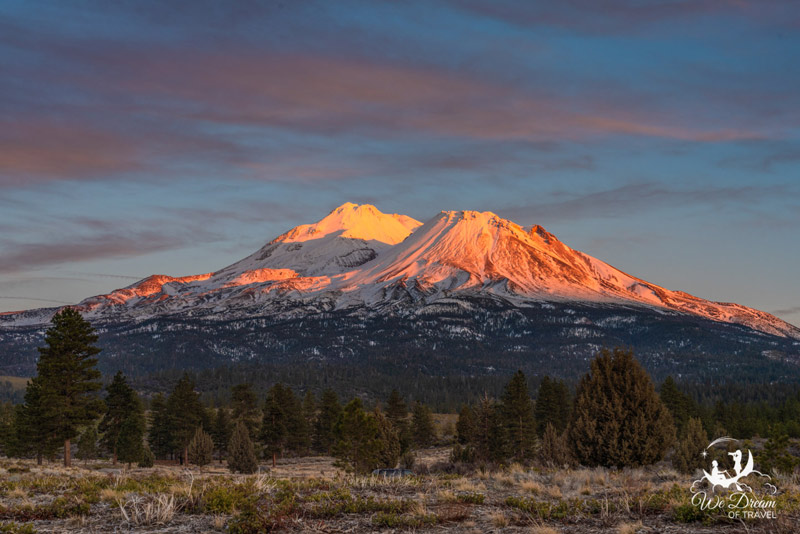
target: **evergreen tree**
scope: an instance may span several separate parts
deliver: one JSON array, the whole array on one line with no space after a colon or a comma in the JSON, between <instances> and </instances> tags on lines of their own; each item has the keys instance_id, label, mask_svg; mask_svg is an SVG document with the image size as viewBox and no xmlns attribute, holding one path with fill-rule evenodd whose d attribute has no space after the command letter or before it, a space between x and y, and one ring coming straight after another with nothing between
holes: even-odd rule
<instances>
[{"instance_id":1,"label":"evergreen tree","mask_svg":"<svg viewBox=\"0 0 800 534\"><path fill-rule=\"evenodd\" d=\"M338 440L333 451L338 460L337 465L359 473L364 473L380 467L382 446L379 435L380 431L374 417L364 411L360 398L354 398L344 408L336 426L336 433Z\"/></svg>"},{"instance_id":2,"label":"evergreen tree","mask_svg":"<svg viewBox=\"0 0 800 534\"><path fill-rule=\"evenodd\" d=\"M199 395L195 390L194 381L186 373L177 383L167 400L167 409L171 431L175 447L181 451L181 464L186 465L188 458L188 446L197 428L202 422L204 409L199 399Z\"/></svg>"},{"instance_id":3,"label":"evergreen tree","mask_svg":"<svg viewBox=\"0 0 800 534\"><path fill-rule=\"evenodd\" d=\"M283 387L279 382L269 390L263 411L263 419L261 427L261 439L264 446L264 452L265 456L271 457L273 467L275 467L278 455L282 455L287 442L289 430L287 426L288 418L284 404L286 400L286 395Z\"/></svg>"},{"instance_id":4,"label":"evergreen tree","mask_svg":"<svg viewBox=\"0 0 800 534\"><path fill-rule=\"evenodd\" d=\"M428 447L436 440L436 434L432 414L430 409L425 405L419 402L415 402L412 411L412 423L411 425L414 444L418 447Z\"/></svg>"},{"instance_id":5,"label":"evergreen tree","mask_svg":"<svg viewBox=\"0 0 800 534\"><path fill-rule=\"evenodd\" d=\"M306 428L308 434L309 446L312 439L312 435L316 414L316 400L312 390L307 390L304 396L302 408L303 416L305 420Z\"/></svg>"},{"instance_id":6,"label":"evergreen tree","mask_svg":"<svg viewBox=\"0 0 800 534\"><path fill-rule=\"evenodd\" d=\"M240 421L244 423L250 433L251 440L255 439L258 435L260 413L258 407L258 399L250 384L239 384L232 387L231 410L232 411L231 418L234 425Z\"/></svg>"},{"instance_id":7,"label":"evergreen tree","mask_svg":"<svg viewBox=\"0 0 800 534\"><path fill-rule=\"evenodd\" d=\"M22 456L32 453L36 456L37 464L41 466L43 456L52 456L59 446L58 439L55 433L55 425L52 419L52 414L45 411L42 398L42 379L37 376L28 381L24 397L24 404L16 406L14 413L13 426L14 431L13 456Z\"/></svg>"},{"instance_id":8,"label":"evergreen tree","mask_svg":"<svg viewBox=\"0 0 800 534\"><path fill-rule=\"evenodd\" d=\"M393 388L386 402L386 407L385 414L394 425L399 428L402 421L404 421L408 415L408 409L405 402L402 397L396 389Z\"/></svg>"},{"instance_id":9,"label":"evergreen tree","mask_svg":"<svg viewBox=\"0 0 800 534\"><path fill-rule=\"evenodd\" d=\"M107 387L107 395L105 399L105 412L98 428L102 435L102 444L112 453L113 465L116 465L118 460L117 443L122 426L125 420L136 407L139 402L135 391L128 385L125 377L122 372L118 371L111 382Z\"/></svg>"},{"instance_id":10,"label":"evergreen tree","mask_svg":"<svg viewBox=\"0 0 800 534\"><path fill-rule=\"evenodd\" d=\"M141 461L144 448L144 438L146 430L146 422L142 405L138 397L134 393L133 402L128 413L122 423L115 443L115 447L119 460L128 463L129 468L132 463Z\"/></svg>"},{"instance_id":11,"label":"evergreen tree","mask_svg":"<svg viewBox=\"0 0 800 534\"><path fill-rule=\"evenodd\" d=\"M690 399L679 390L672 376L668 376L660 387L660 397L662 402L671 413L678 435L683 436L686 425L690 417Z\"/></svg>"},{"instance_id":12,"label":"evergreen tree","mask_svg":"<svg viewBox=\"0 0 800 534\"><path fill-rule=\"evenodd\" d=\"M503 462L509 455L507 430L504 424L501 410L495 401L485 395L474 409L474 415L473 438L468 447L475 459L480 461Z\"/></svg>"},{"instance_id":13,"label":"evergreen tree","mask_svg":"<svg viewBox=\"0 0 800 534\"><path fill-rule=\"evenodd\" d=\"M97 458L98 449L97 445L98 437L97 428L92 424L87 427L79 437L78 444L77 457L86 463L88 460Z\"/></svg>"},{"instance_id":14,"label":"evergreen tree","mask_svg":"<svg viewBox=\"0 0 800 534\"><path fill-rule=\"evenodd\" d=\"M141 456L141 458L138 463L138 466L142 468L149 468L154 466L155 460L155 455L147 444L144 444Z\"/></svg>"},{"instance_id":15,"label":"evergreen tree","mask_svg":"<svg viewBox=\"0 0 800 534\"><path fill-rule=\"evenodd\" d=\"M591 362L591 371L580 380L568 436L576 458L583 465L617 467L648 465L660 460L673 441L675 432L671 416L656 393L650 378L629 350L614 349L613 353L605 349Z\"/></svg>"},{"instance_id":16,"label":"evergreen tree","mask_svg":"<svg viewBox=\"0 0 800 534\"><path fill-rule=\"evenodd\" d=\"M708 443L708 436L703 428L702 423L699 418L691 418L687 421L685 436L679 440L674 454L672 460L673 466L680 472L689 474L693 473L696 469L704 467L704 458L702 455Z\"/></svg>"},{"instance_id":17,"label":"evergreen tree","mask_svg":"<svg viewBox=\"0 0 800 534\"><path fill-rule=\"evenodd\" d=\"M71 464L71 440L77 436L80 428L92 422L102 411L102 402L95 394L101 389L100 372L96 369L97 361L95 357L101 350L93 344L99 339L90 324L82 318L79 312L71 308L65 308L52 317L52 327L48 329L45 335L46 346L38 349L40 354L37 366L37 371L40 382L40 400L44 418L53 436L64 444L64 465L68 468Z\"/></svg>"},{"instance_id":18,"label":"evergreen tree","mask_svg":"<svg viewBox=\"0 0 800 534\"><path fill-rule=\"evenodd\" d=\"M542 436L548 423L553 425L558 432L565 430L569 422L571 409L571 397L568 386L562 381L552 379L548 376L544 376L539 388L535 405L535 417L537 432L538 436Z\"/></svg>"},{"instance_id":19,"label":"evergreen tree","mask_svg":"<svg viewBox=\"0 0 800 534\"><path fill-rule=\"evenodd\" d=\"M396 428L389 418L377 409L372 415L375 421L377 429L376 442L377 449L376 454L376 459L378 466L388 468L395 468L401 455L401 446L399 437Z\"/></svg>"},{"instance_id":20,"label":"evergreen tree","mask_svg":"<svg viewBox=\"0 0 800 534\"><path fill-rule=\"evenodd\" d=\"M0 404L0 453L2 453L9 457L13 456L10 452L14 450L16 440L14 435L15 431L14 426L14 409L11 403L4 402Z\"/></svg>"},{"instance_id":21,"label":"evergreen tree","mask_svg":"<svg viewBox=\"0 0 800 534\"><path fill-rule=\"evenodd\" d=\"M294 394L291 388L285 386L278 393L281 406L285 415L285 423L287 432L285 445L287 450L296 455L301 455L306 453L310 449L311 443L311 431L305 417L302 402L298 396Z\"/></svg>"},{"instance_id":22,"label":"evergreen tree","mask_svg":"<svg viewBox=\"0 0 800 534\"><path fill-rule=\"evenodd\" d=\"M228 465L231 471L247 474L255 473L258 468L258 462L255 453L253 444L250 438L249 431L245 424L240 421L236 425L233 431L230 442L227 447L228 455Z\"/></svg>"},{"instance_id":23,"label":"evergreen tree","mask_svg":"<svg viewBox=\"0 0 800 534\"><path fill-rule=\"evenodd\" d=\"M316 451L325 454L331 454L336 441L335 431L335 427L342 411L337 395L333 390L329 389L323 392L320 402L319 411L315 420L313 444Z\"/></svg>"},{"instance_id":24,"label":"evergreen tree","mask_svg":"<svg viewBox=\"0 0 800 534\"><path fill-rule=\"evenodd\" d=\"M150 405L150 424L148 434L148 442L154 455L161 458L165 458L174 452L176 448L171 429L171 420L167 405L167 401L162 393L157 393L152 399Z\"/></svg>"},{"instance_id":25,"label":"evergreen tree","mask_svg":"<svg viewBox=\"0 0 800 534\"><path fill-rule=\"evenodd\" d=\"M222 407L217 410L212 430L212 436L215 448L218 453L220 464L227 451L227 447L233 432L233 425L228 414L228 410Z\"/></svg>"},{"instance_id":26,"label":"evergreen tree","mask_svg":"<svg viewBox=\"0 0 800 534\"><path fill-rule=\"evenodd\" d=\"M564 467L573 463L571 453L567 441L566 432L559 432L552 423L548 422L541 440L541 447L539 457L542 464L551 467Z\"/></svg>"},{"instance_id":27,"label":"evergreen tree","mask_svg":"<svg viewBox=\"0 0 800 534\"><path fill-rule=\"evenodd\" d=\"M475 415L471 406L467 405L463 405L459 413L459 416L456 425L456 432L457 442L463 445L473 441L475 429Z\"/></svg>"},{"instance_id":28,"label":"evergreen tree","mask_svg":"<svg viewBox=\"0 0 800 534\"><path fill-rule=\"evenodd\" d=\"M208 465L213 459L213 452L214 446L212 436L203 431L202 427L198 427L188 447L188 456L190 463L200 466ZM245 422L240 419L243 424Z\"/></svg>"},{"instance_id":29,"label":"evergreen tree","mask_svg":"<svg viewBox=\"0 0 800 534\"><path fill-rule=\"evenodd\" d=\"M515 459L522 460L532 457L536 443L535 426L533 407L533 403L529 395L527 381L522 371L517 371L505 388L501 403L501 408L504 424L509 442L510 452Z\"/></svg>"}]
</instances>

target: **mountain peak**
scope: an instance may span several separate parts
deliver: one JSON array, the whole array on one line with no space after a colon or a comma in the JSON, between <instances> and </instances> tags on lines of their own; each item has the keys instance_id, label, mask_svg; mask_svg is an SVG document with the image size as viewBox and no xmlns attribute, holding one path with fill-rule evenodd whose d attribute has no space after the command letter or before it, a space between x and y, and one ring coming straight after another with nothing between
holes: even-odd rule
<instances>
[{"instance_id":1,"label":"mountain peak","mask_svg":"<svg viewBox=\"0 0 800 534\"><path fill-rule=\"evenodd\" d=\"M372 205L347 202L331 211L328 215L316 223L297 226L288 232L277 238L275 242L294 243L320 239L329 236L380 242L391 245L398 243L407 237L421 223L408 216L396 214L384 214Z\"/></svg>"}]
</instances>

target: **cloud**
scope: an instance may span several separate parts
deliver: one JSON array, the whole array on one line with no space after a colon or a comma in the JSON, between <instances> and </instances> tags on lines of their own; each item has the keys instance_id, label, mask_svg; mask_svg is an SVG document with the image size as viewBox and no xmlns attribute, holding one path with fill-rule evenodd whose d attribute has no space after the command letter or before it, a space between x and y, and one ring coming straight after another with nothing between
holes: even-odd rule
<instances>
[{"instance_id":1,"label":"cloud","mask_svg":"<svg viewBox=\"0 0 800 534\"><path fill-rule=\"evenodd\" d=\"M793 307L782 309L775 310L769 313L778 316L787 315L791 315L800 314L800 306L796 306L798 307Z\"/></svg>"},{"instance_id":2,"label":"cloud","mask_svg":"<svg viewBox=\"0 0 800 534\"><path fill-rule=\"evenodd\" d=\"M641 182L623 185L615 188L580 194L560 192L553 195L551 200L526 206L514 207L503 210L509 217L525 221L533 217L539 220L572 220L584 218L604 218L627 217L634 213L664 207L676 208L697 205L720 205L751 203L767 198L776 199L798 198L799 194L784 186L709 186L679 189L651 182Z\"/></svg>"}]
</instances>

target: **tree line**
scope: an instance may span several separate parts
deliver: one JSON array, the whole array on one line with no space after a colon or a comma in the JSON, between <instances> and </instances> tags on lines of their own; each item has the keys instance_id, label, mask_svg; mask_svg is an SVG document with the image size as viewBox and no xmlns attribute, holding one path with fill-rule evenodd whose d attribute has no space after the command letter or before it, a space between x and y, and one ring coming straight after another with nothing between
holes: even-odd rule
<instances>
[{"instance_id":1,"label":"tree line","mask_svg":"<svg viewBox=\"0 0 800 534\"><path fill-rule=\"evenodd\" d=\"M274 465L279 457L315 454L334 455L342 467L362 472L380 467L413 466L413 450L437 442L432 410L420 401L410 405L396 389L369 409L358 396L342 405L334 389L325 389L318 399L309 389L302 396L281 383L270 386L262 400L252 384L242 383L231 386L227 405L214 408L205 406L190 374L180 376L167 395L158 393L149 400L149 410L121 371L102 389L97 365L96 333L77 311L66 308L54 317L40 353L36 376L27 385L23 403L0 411L0 445L7 456L54 458L61 449L65 465L70 466L74 439L79 459L89 459L107 453L115 463L150 465L158 458L202 465L225 459L234 471L254 472L261 457ZM460 407L451 459L455 462L476 463L537 462L548 465L637 466L658 462L670 452L673 465L686 472L700 466L700 454L711 436L734 435L741 431L742 413L719 402L711 409L696 402L669 377L657 391L651 379L629 349L602 350L574 390L563 381L542 377L534 402L526 376L518 370L495 397L486 393L476 402ZM757 427L767 440L761 460L769 466L789 471L798 462L787 451L790 437L796 437L800 396L787 399L777 421Z\"/></svg>"}]
</instances>

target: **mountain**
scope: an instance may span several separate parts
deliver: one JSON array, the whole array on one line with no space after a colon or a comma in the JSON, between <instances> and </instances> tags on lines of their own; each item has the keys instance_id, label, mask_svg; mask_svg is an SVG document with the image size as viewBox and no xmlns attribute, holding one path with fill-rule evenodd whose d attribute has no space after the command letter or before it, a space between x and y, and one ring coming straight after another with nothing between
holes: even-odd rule
<instances>
[{"instance_id":1,"label":"mountain","mask_svg":"<svg viewBox=\"0 0 800 534\"><path fill-rule=\"evenodd\" d=\"M747 354L795 365L800 344L800 329L769 314L736 304L713 302L646 282L566 245L540 226L523 227L489 212L443 211L423 224L408 216L382 213L373 206L346 203L316 223L298 226L275 238L253 254L216 272L182 277L154 275L120 290L86 299L76 306L86 317L118 341L108 343L112 357L140 358L158 347L200 354L205 366L231 360L359 358L381 345L407 353L448 352L456 346L474 351L476 343L520 356L554 349L568 357L583 357L605 344L632 344L663 360L668 354ZM43 329L56 307L0 315L0 342L16 354ZM380 336L388 329L401 328L393 343ZM327 340L324 333L337 333Z\"/></svg>"}]
</instances>

